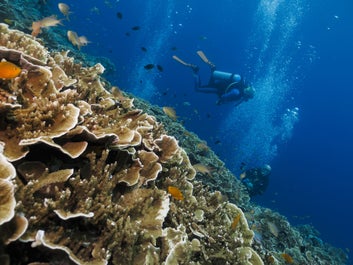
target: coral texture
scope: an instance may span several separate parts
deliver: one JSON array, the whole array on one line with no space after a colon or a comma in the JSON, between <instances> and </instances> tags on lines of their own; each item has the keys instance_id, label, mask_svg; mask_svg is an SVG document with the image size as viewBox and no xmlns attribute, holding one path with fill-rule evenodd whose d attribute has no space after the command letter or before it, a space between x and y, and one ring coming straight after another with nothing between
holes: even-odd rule
<instances>
[{"instance_id":1,"label":"coral texture","mask_svg":"<svg viewBox=\"0 0 353 265\"><path fill-rule=\"evenodd\" d=\"M21 67L22 73L17 78L0 80L0 140L3 147L0 157L1 169L0 187L1 209L0 231L10 231L1 233L0 253L6 253L0 258L16 264L43 262L77 264L263 264L259 256L252 247L253 235L241 209L225 200L220 192L213 191L193 180L196 173L187 155L173 136L168 136L162 125L152 116L134 107L133 100L115 91L109 92L107 84L100 77L105 68L100 64L85 68L64 52L50 52L32 37L16 30L10 30L5 24L0 24L0 57ZM168 191L171 186L183 193L177 200ZM23 255L15 255L20 251Z\"/></svg>"}]
</instances>

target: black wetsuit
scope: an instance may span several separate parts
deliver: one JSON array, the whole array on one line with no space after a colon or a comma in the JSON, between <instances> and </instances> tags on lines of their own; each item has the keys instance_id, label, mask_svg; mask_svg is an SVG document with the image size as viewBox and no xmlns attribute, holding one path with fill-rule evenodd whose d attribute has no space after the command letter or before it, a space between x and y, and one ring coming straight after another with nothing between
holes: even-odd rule
<instances>
[{"instance_id":1,"label":"black wetsuit","mask_svg":"<svg viewBox=\"0 0 353 265\"><path fill-rule=\"evenodd\" d=\"M200 77L197 71L194 71L195 86L195 90L199 92L206 93L217 94L219 98L216 104L220 104L228 102L236 102L236 105L240 104L244 99L244 89L246 85L242 77L239 75L217 71L213 68L211 71L211 76L209 81L207 85L202 85ZM217 76L216 73L221 73L222 77Z\"/></svg>"}]
</instances>

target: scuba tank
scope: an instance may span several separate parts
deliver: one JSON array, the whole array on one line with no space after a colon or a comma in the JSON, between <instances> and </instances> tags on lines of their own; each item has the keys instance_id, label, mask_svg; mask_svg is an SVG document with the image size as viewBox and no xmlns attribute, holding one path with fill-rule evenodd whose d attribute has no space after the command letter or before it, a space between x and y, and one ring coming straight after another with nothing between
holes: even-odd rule
<instances>
[{"instance_id":1,"label":"scuba tank","mask_svg":"<svg viewBox=\"0 0 353 265\"><path fill-rule=\"evenodd\" d=\"M212 78L215 80L229 81L233 83L233 82L237 83L240 82L241 78L241 76L237 74L235 74L219 71L218 72L217 70L212 72Z\"/></svg>"}]
</instances>

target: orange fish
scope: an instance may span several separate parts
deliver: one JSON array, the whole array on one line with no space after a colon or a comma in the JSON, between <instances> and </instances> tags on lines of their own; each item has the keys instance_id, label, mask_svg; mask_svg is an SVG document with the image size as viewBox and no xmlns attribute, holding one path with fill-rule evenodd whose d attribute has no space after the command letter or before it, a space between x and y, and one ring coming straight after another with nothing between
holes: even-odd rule
<instances>
[{"instance_id":1,"label":"orange fish","mask_svg":"<svg viewBox=\"0 0 353 265\"><path fill-rule=\"evenodd\" d=\"M182 192L176 187L172 186L168 186L168 193L171 194L172 197L177 200L183 200L184 198Z\"/></svg>"},{"instance_id":2,"label":"orange fish","mask_svg":"<svg viewBox=\"0 0 353 265\"><path fill-rule=\"evenodd\" d=\"M237 226L240 220L240 216L242 215L238 214L236 217L235 216L231 225L231 229L234 230L235 230L235 229Z\"/></svg>"},{"instance_id":3,"label":"orange fish","mask_svg":"<svg viewBox=\"0 0 353 265\"><path fill-rule=\"evenodd\" d=\"M165 114L173 120L176 121L177 118L175 109L171 107L166 107L166 106L162 108Z\"/></svg>"},{"instance_id":4,"label":"orange fish","mask_svg":"<svg viewBox=\"0 0 353 265\"><path fill-rule=\"evenodd\" d=\"M0 78L10 79L13 78L17 77L21 72L22 69L16 65L10 62L5 61L1 61L3 62L0 62Z\"/></svg>"},{"instance_id":5,"label":"orange fish","mask_svg":"<svg viewBox=\"0 0 353 265\"><path fill-rule=\"evenodd\" d=\"M274 264L275 262L275 258L271 255L269 255L266 259L269 264Z\"/></svg>"},{"instance_id":6,"label":"orange fish","mask_svg":"<svg viewBox=\"0 0 353 265\"><path fill-rule=\"evenodd\" d=\"M61 20L58 20L55 15L51 15L53 16L46 17L41 20L37 21L34 21L32 24L32 31L31 35L36 37L40 33L42 28L56 26L59 24L61 24Z\"/></svg>"},{"instance_id":7,"label":"orange fish","mask_svg":"<svg viewBox=\"0 0 353 265\"><path fill-rule=\"evenodd\" d=\"M38 36L39 33L41 33L41 23L38 21L34 21L32 24L32 31L31 35L35 37Z\"/></svg>"},{"instance_id":8,"label":"orange fish","mask_svg":"<svg viewBox=\"0 0 353 265\"><path fill-rule=\"evenodd\" d=\"M282 253L281 255L283 259L284 259L286 263L291 264L295 261L293 259L289 254L285 253Z\"/></svg>"}]
</instances>

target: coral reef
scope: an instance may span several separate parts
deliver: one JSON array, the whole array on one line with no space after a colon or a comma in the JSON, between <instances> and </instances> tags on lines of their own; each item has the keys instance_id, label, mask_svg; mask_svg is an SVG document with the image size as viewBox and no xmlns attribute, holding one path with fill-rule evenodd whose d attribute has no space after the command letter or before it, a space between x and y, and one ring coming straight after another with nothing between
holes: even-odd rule
<instances>
[{"instance_id":1,"label":"coral reef","mask_svg":"<svg viewBox=\"0 0 353 265\"><path fill-rule=\"evenodd\" d=\"M1 3L0 18L19 30L10 30L7 25L0 24L0 58L22 67L21 75L12 79L0 79L0 264L223 264L346 264L346 253L323 242L315 229L309 226L292 227L286 218L271 210L252 204L248 193L241 183L224 165L202 140L166 115L161 108L110 87L102 75L113 67L108 58L94 58L74 49L69 55L68 50L73 48L68 42L63 28L44 31L38 39L26 34L32 22L50 14L44 1L23 1L26 10L14 0Z\"/></svg>"},{"instance_id":2,"label":"coral reef","mask_svg":"<svg viewBox=\"0 0 353 265\"><path fill-rule=\"evenodd\" d=\"M192 164L194 165L203 165L212 169L210 174L197 173L195 177L195 181L200 181L212 191L220 191L219 195L223 197L223 200L227 200L239 206L243 211L250 228L254 233L252 247L259 255L265 264L273 264L282 265L291 264L286 261L285 257L293 259L293 264L298 264L303 265L310 264L314 265L327 264L338 264L342 265L347 263L347 255L344 251L331 246L320 239L319 234L313 227L307 225L298 227L292 226L284 216L270 209L258 206L252 203L248 194L240 182L225 166L223 162L219 160L212 150L205 148L205 143L198 138L194 133L186 131L180 123L174 121L164 114L160 107L156 106L152 106L145 101L140 99L135 99L134 104L138 107L155 116L162 122L170 134L177 138L181 147L186 151ZM201 219L205 212L198 209L194 211L195 220ZM234 221L230 220L231 226L236 223ZM194 191L197 189L198 185L194 185Z\"/></svg>"},{"instance_id":3,"label":"coral reef","mask_svg":"<svg viewBox=\"0 0 353 265\"><path fill-rule=\"evenodd\" d=\"M196 173L186 153L175 138L167 134L162 124L152 116L134 106L134 99L108 91L108 84L100 78L105 68L100 64L84 68L65 52L50 52L34 38L17 30L10 30L6 24L0 24L0 54L2 58L21 67L21 74L16 78L0 80L0 140L2 147L0 158L1 224L0 258L4 263L19 264L37 263L98 264L264 264L260 257L252 247L253 235L242 210L225 199L220 192L210 190L200 182L193 180ZM178 199L168 192L172 186L176 188L183 194Z\"/></svg>"},{"instance_id":4,"label":"coral reef","mask_svg":"<svg viewBox=\"0 0 353 265\"><path fill-rule=\"evenodd\" d=\"M198 138L196 134L188 131L179 123L174 121L166 115L161 108L157 106L153 106L142 99L135 98L134 105L138 108L142 109L146 112L156 117L163 124L169 134L174 136L178 140L179 144L187 153L190 161L197 171L196 179L209 187L213 191L220 190L225 197L230 201L243 208L249 207L250 197L246 189L242 184L230 171L225 165L207 145L206 143ZM202 170L197 170L198 166Z\"/></svg>"},{"instance_id":5,"label":"coral reef","mask_svg":"<svg viewBox=\"0 0 353 265\"><path fill-rule=\"evenodd\" d=\"M325 243L319 239L317 231L312 227L307 225L295 227L291 226L287 219L283 216L271 210L257 206L244 213L251 228L255 233L253 247L263 259L266 264L311 264L315 265L324 264L346 264L347 256L343 251L335 248Z\"/></svg>"}]
</instances>

